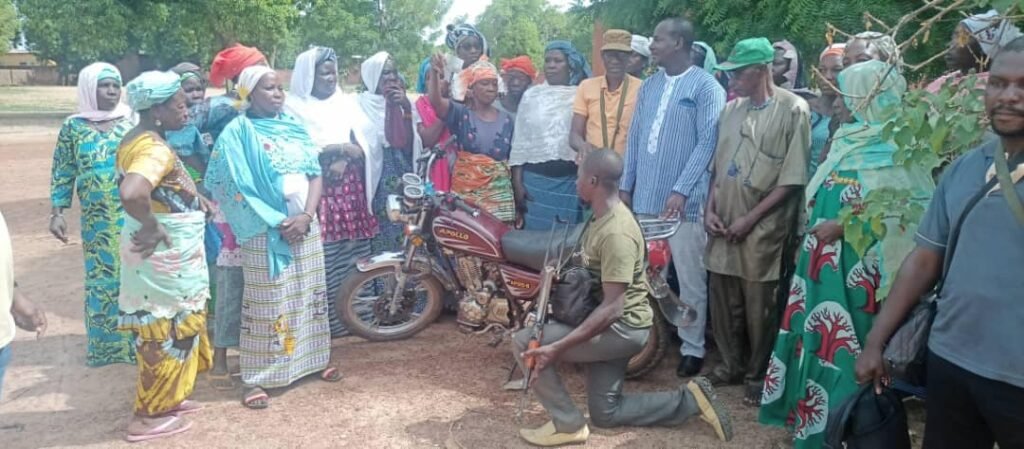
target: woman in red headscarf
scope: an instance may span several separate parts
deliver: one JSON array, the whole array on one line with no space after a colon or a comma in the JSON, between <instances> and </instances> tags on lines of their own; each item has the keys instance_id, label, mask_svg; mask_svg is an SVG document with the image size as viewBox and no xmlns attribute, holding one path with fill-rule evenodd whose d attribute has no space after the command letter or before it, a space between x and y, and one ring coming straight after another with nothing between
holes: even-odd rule
<instances>
[{"instance_id":1,"label":"woman in red headscarf","mask_svg":"<svg viewBox=\"0 0 1024 449\"><path fill-rule=\"evenodd\" d=\"M215 293L214 310L214 352L213 367L209 374L211 382L217 390L233 390L234 385L227 366L227 348L239 346L240 338L241 307L244 284L242 268L242 251L223 215L218 210L213 221L222 239L211 278ZM242 71L251 66L268 65L265 57L257 48L235 45L219 52L212 62L209 77L210 84L216 87L225 86L227 79L232 81L224 95L213 97L189 109L190 125L195 126L202 137L201 141L211 149L224 128L239 115L238 109L239 97L234 88Z\"/></svg>"},{"instance_id":2,"label":"woman in red headscarf","mask_svg":"<svg viewBox=\"0 0 1024 449\"><path fill-rule=\"evenodd\" d=\"M532 62L528 56L519 56L514 58L501 60L501 75L507 90L501 97L500 101L495 103L495 107L499 109L507 112L515 118L519 108L520 103L526 90L532 85L536 78L537 74Z\"/></svg>"}]
</instances>

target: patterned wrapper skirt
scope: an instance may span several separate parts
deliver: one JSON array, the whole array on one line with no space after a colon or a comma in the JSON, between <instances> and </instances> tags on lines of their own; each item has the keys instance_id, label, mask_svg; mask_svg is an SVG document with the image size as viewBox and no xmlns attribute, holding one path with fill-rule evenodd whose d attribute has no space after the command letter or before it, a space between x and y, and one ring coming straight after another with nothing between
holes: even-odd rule
<instances>
[{"instance_id":1,"label":"patterned wrapper skirt","mask_svg":"<svg viewBox=\"0 0 1024 449\"><path fill-rule=\"evenodd\" d=\"M515 220L515 210L510 171L507 162L499 162L487 156L460 151L455 164L452 182L452 192L472 202L504 222L511 222Z\"/></svg>"},{"instance_id":2,"label":"patterned wrapper skirt","mask_svg":"<svg viewBox=\"0 0 1024 449\"><path fill-rule=\"evenodd\" d=\"M336 308L336 304L342 283L352 274L356 272L356 264L360 258L372 256L371 242L368 238L360 240L342 240L331 242L324 242L325 266L329 313L330 331L332 338L342 337L348 334Z\"/></svg>"},{"instance_id":3,"label":"patterned wrapper skirt","mask_svg":"<svg viewBox=\"0 0 1024 449\"><path fill-rule=\"evenodd\" d=\"M212 351L207 332L205 311L190 312L184 311L171 318L158 318L147 312L141 311L121 316L120 330L133 332L136 337L138 376L134 409L137 415L156 416L173 410L193 393L197 375L209 369L212 362Z\"/></svg>"},{"instance_id":4,"label":"patterned wrapper skirt","mask_svg":"<svg viewBox=\"0 0 1024 449\"><path fill-rule=\"evenodd\" d=\"M529 165L523 168L523 182L532 200L527 201L527 211L525 215L525 230L550 230L558 218L574 224L581 221L582 210L576 188L577 175L574 164L561 161L553 161L545 164L559 166L564 165L566 169L560 170L538 170Z\"/></svg>"},{"instance_id":5,"label":"patterned wrapper skirt","mask_svg":"<svg viewBox=\"0 0 1024 449\"><path fill-rule=\"evenodd\" d=\"M275 278L271 278L269 272L266 235L256 236L242 245L244 260L244 291L242 305L240 357L242 380L247 385L269 388L284 387L305 376L326 369L330 358L330 334L326 293L323 248L318 223L313 222L308 235L300 243L291 244L292 263Z\"/></svg>"}]
</instances>

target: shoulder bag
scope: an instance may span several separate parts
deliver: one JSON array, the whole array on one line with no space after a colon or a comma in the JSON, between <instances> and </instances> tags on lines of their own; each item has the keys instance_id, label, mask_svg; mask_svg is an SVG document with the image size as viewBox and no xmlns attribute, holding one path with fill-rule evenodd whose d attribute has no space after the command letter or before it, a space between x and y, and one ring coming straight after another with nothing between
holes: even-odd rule
<instances>
[{"instance_id":1,"label":"shoulder bag","mask_svg":"<svg viewBox=\"0 0 1024 449\"><path fill-rule=\"evenodd\" d=\"M612 139L609 142L608 135L608 119L606 114L605 99L605 91L600 92L600 109L602 124L602 128L603 148L608 149L613 149L621 128L621 122L625 99L628 94L630 76L626 75L620 87L620 98L618 103L617 110L615 129Z\"/></svg>"},{"instance_id":2,"label":"shoulder bag","mask_svg":"<svg viewBox=\"0 0 1024 449\"><path fill-rule=\"evenodd\" d=\"M943 268L939 283L934 291L922 299L918 305L913 308L905 321L890 339L883 353L883 357L892 376L915 386L922 386L926 384L926 369L929 335L937 310L937 304L955 252L961 228L966 218L982 198L999 183L1002 176L996 176L991 180L970 199L951 230L943 264ZM1011 195L1016 197L1014 187L1009 178L1005 155L1000 145L996 150L995 163L998 172L1003 171L1009 185L1002 188L1005 198L1012 203ZM1012 167L1024 162L1024 154L1018 154L1011 162Z\"/></svg>"}]
</instances>

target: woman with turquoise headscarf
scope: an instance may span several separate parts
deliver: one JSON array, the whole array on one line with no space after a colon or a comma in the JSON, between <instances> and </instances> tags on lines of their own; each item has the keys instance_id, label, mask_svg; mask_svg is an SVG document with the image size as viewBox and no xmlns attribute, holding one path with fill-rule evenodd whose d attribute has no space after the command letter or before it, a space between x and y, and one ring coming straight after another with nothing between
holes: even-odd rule
<instances>
[{"instance_id":1,"label":"woman with turquoise headscarf","mask_svg":"<svg viewBox=\"0 0 1024 449\"><path fill-rule=\"evenodd\" d=\"M119 199L115 161L117 146L132 127L130 107L120 102L122 82L120 73L113 65L100 62L85 67L78 75L78 112L65 120L58 135L52 166L50 232L65 244L69 241L63 211L71 207L73 196L77 193L81 208L81 235L85 269L85 326L87 337L86 365L96 367L116 363L135 363L134 345L130 333L118 331L119 249L118 237L123 223L121 203Z\"/></svg>"},{"instance_id":2,"label":"woman with turquoise headscarf","mask_svg":"<svg viewBox=\"0 0 1024 449\"><path fill-rule=\"evenodd\" d=\"M266 389L284 387L307 375L319 372L323 380L333 382L341 379L340 370L330 365L330 335L323 252L319 222L316 218L322 189L319 149L302 123L282 111L285 99L282 84L274 70L263 65L244 69L239 78L238 94L245 112L226 126L217 141L204 180L243 249L244 291L242 301L240 360L242 380L246 387L242 405L261 410L269 405Z\"/></svg>"},{"instance_id":3,"label":"woman with turquoise headscarf","mask_svg":"<svg viewBox=\"0 0 1024 449\"><path fill-rule=\"evenodd\" d=\"M126 134L118 149L116 169L119 176L120 196L125 212L125 225L121 235L121 288L120 293L121 329L134 333L139 363L133 422L128 426L126 439L132 443L170 436L188 430L192 425L181 416L201 411L202 405L187 399L193 392L197 375L212 365L212 352L206 326L206 301L210 298L209 281L203 245L203 238L208 208L182 161L165 139L166 131L182 129L187 123L187 102L179 75L172 72L144 72L126 86L129 104L139 115L138 125Z\"/></svg>"},{"instance_id":4,"label":"woman with turquoise headscarf","mask_svg":"<svg viewBox=\"0 0 1024 449\"><path fill-rule=\"evenodd\" d=\"M854 373L855 360L904 258L914 247L915 226L902 226L898 222L887 220L884 235L877 235L870 225L857 230L873 240L862 253L843 238L848 230L839 221L840 212L846 209L861 210L872 192L884 189L904 189L910 192L908 207L926 208L935 187L928 168L917 165L905 166L894 163L895 144L882 138L882 130L890 117L888 107L899 103L907 87L905 80L895 68L887 63L872 60L847 67L837 78L843 96L836 106L848 110L852 119L840 127L834 138L832 149L808 185L806 192L809 230L804 240L763 389L760 422L789 428L794 432L796 448L816 448L822 446L829 410L838 406L859 388ZM820 402L821 409L812 414L801 412L803 405Z\"/></svg>"},{"instance_id":5,"label":"woman with turquoise headscarf","mask_svg":"<svg viewBox=\"0 0 1024 449\"><path fill-rule=\"evenodd\" d=\"M708 44L701 41L697 41L692 45L691 52L691 64L701 68L713 75L718 82L728 91L728 81L726 73L715 70L717 66L718 62L716 54L712 47Z\"/></svg>"}]
</instances>

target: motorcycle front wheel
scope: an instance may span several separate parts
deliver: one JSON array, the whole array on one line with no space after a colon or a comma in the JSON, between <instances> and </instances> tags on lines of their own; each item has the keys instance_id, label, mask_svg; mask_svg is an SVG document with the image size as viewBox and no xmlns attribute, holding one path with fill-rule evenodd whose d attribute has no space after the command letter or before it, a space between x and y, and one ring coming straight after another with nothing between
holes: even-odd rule
<instances>
[{"instance_id":1,"label":"motorcycle front wheel","mask_svg":"<svg viewBox=\"0 0 1024 449\"><path fill-rule=\"evenodd\" d=\"M641 351L631 358L627 367L626 379L636 379L642 377L655 369L664 357L669 345L670 331L666 321L661 311L658 301L652 297L647 297L653 310L653 323L647 341Z\"/></svg>"},{"instance_id":2,"label":"motorcycle front wheel","mask_svg":"<svg viewBox=\"0 0 1024 449\"><path fill-rule=\"evenodd\" d=\"M417 334L436 320L442 311L444 290L439 281L430 275L419 275L407 277L405 288L398 300L398 307L393 311L391 307L391 301L398 283L396 276L398 267L382 267L370 271L354 273L342 284L336 306L340 317L348 331L355 335L370 341L391 341L405 339Z\"/></svg>"}]
</instances>

